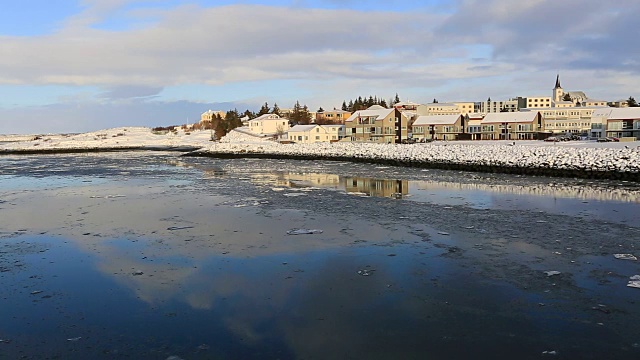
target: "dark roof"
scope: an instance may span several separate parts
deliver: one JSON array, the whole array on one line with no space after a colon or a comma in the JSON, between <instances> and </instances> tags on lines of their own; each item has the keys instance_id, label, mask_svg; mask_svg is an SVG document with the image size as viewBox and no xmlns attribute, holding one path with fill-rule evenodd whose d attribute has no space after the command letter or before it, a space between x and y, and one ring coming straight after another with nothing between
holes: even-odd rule
<instances>
[{"instance_id":1,"label":"dark roof","mask_svg":"<svg viewBox=\"0 0 640 360\"><path fill-rule=\"evenodd\" d=\"M559 77L559 73L557 76L556 82L555 89L560 88L561 88Z\"/></svg>"}]
</instances>

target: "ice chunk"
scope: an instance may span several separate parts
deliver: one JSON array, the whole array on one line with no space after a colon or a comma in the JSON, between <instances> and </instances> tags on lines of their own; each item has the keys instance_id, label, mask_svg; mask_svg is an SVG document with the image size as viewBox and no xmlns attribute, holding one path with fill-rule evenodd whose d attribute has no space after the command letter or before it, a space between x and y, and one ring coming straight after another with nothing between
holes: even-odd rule
<instances>
[{"instance_id":1,"label":"ice chunk","mask_svg":"<svg viewBox=\"0 0 640 360\"><path fill-rule=\"evenodd\" d=\"M358 271L358 274L362 276L368 276L372 275L372 272L376 271L373 269L363 269Z\"/></svg>"},{"instance_id":2,"label":"ice chunk","mask_svg":"<svg viewBox=\"0 0 640 360\"><path fill-rule=\"evenodd\" d=\"M323 230L317 229L292 229L287 232L288 235L295 235L314 234L318 234L323 233Z\"/></svg>"},{"instance_id":3,"label":"ice chunk","mask_svg":"<svg viewBox=\"0 0 640 360\"><path fill-rule=\"evenodd\" d=\"M614 254L614 256L616 259L629 260L637 260L637 257L631 254Z\"/></svg>"},{"instance_id":4,"label":"ice chunk","mask_svg":"<svg viewBox=\"0 0 640 360\"><path fill-rule=\"evenodd\" d=\"M558 275L562 273L558 271L544 271L545 274L549 277L556 275Z\"/></svg>"},{"instance_id":5,"label":"ice chunk","mask_svg":"<svg viewBox=\"0 0 640 360\"><path fill-rule=\"evenodd\" d=\"M635 288L639 288L640 290L640 280L635 280L633 281L629 281L627 285L629 287Z\"/></svg>"},{"instance_id":6,"label":"ice chunk","mask_svg":"<svg viewBox=\"0 0 640 360\"><path fill-rule=\"evenodd\" d=\"M170 231L181 230L186 229L193 228L193 226L171 226L173 227L169 227L166 229Z\"/></svg>"}]
</instances>

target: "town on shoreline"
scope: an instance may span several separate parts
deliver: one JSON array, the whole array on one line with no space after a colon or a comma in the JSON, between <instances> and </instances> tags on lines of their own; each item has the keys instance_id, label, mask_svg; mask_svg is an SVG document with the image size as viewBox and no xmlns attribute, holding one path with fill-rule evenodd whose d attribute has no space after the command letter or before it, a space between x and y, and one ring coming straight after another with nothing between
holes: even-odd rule
<instances>
[{"instance_id":1,"label":"town on shoreline","mask_svg":"<svg viewBox=\"0 0 640 360\"><path fill-rule=\"evenodd\" d=\"M314 113L297 101L292 109L282 109L276 104L271 108L266 102L257 113L232 111L209 110L201 114L200 123L181 125L185 129L210 129L217 138L223 138L231 129L257 136L270 137L280 142L297 143L333 142L340 141L386 143L404 143L443 140L536 140L559 141L592 139L600 142L617 141L636 141L640 136L640 108L633 97L626 100L610 101L591 99L582 91L563 91L558 74L551 96L519 97L504 101L462 102L439 103L435 98L432 103L422 104L409 101L401 101L397 94L395 99L387 101L373 96L343 102L341 109L325 110L321 107ZM156 128L160 131L168 128Z\"/></svg>"}]
</instances>

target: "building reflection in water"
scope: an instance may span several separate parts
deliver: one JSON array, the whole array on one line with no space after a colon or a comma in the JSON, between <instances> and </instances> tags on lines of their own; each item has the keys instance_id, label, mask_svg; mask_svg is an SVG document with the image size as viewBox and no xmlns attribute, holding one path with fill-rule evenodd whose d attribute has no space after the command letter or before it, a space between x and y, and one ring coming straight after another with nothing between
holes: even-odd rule
<instances>
[{"instance_id":1,"label":"building reflection in water","mask_svg":"<svg viewBox=\"0 0 640 360\"><path fill-rule=\"evenodd\" d=\"M316 187L342 190L348 193L366 196L402 198L408 195L417 195L411 193L410 189L423 191L428 190L438 193L448 194L452 191L462 191L481 192L486 194L495 193L515 195L524 195L557 198L640 203L640 192L633 188L628 188L600 185L568 183L564 184L560 183L545 184L537 183L514 184L486 183L467 183L443 181L386 179L363 177L340 176L334 174L279 172L277 173L265 173L251 175L254 183L279 187L300 188Z\"/></svg>"},{"instance_id":2,"label":"building reflection in water","mask_svg":"<svg viewBox=\"0 0 640 360\"><path fill-rule=\"evenodd\" d=\"M568 182L546 183L534 182L516 183L484 182L480 180L476 183L429 180L405 180L342 176L336 174L276 171L254 173L250 175L253 183L278 187L299 188L317 187L322 188L331 188L365 196L402 198L408 195L415 195L416 190L421 191L427 190L435 193L448 194L452 191L494 193L584 200L613 201L631 203L640 203L640 192L637 187L629 186L618 186L605 183L578 183ZM170 165L199 169L204 172L204 178L213 178L234 173L222 167L206 166L188 163L181 161L170 161ZM410 185L414 193L410 193Z\"/></svg>"},{"instance_id":3,"label":"building reflection in water","mask_svg":"<svg viewBox=\"0 0 640 360\"><path fill-rule=\"evenodd\" d=\"M520 185L512 184L463 183L435 181L416 181L412 182L417 190L430 190L436 192L441 192L454 190L477 191L516 195L524 195L545 197L587 200L610 201L640 203L640 191L630 188L626 188L599 186L591 186L587 184L542 184L536 183Z\"/></svg>"},{"instance_id":4,"label":"building reflection in water","mask_svg":"<svg viewBox=\"0 0 640 360\"><path fill-rule=\"evenodd\" d=\"M282 173L273 174L260 174L251 176L254 183L279 187L300 188L316 187L323 188L330 188L364 196L387 197L401 198L409 193L409 180L401 180L379 179L363 177L342 177L338 175L331 174L311 173Z\"/></svg>"},{"instance_id":5,"label":"building reflection in water","mask_svg":"<svg viewBox=\"0 0 640 360\"><path fill-rule=\"evenodd\" d=\"M368 196L401 198L404 196L409 194L409 180L396 180L378 179L359 177L344 177L343 180L345 190L349 193L357 193L364 194Z\"/></svg>"}]
</instances>

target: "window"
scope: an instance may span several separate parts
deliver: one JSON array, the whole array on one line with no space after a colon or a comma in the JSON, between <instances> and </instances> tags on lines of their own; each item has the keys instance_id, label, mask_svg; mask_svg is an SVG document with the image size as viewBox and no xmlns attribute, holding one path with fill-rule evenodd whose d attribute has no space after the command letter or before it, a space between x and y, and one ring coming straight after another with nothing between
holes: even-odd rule
<instances>
[{"instance_id":1,"label":"window","mask_svg":"<svg viewBox=\"0 0 640 360\"><path fill-rule=\"evenodd\" d=\"M316 140L320 140L320 136L316 136L315 138Z\"/></svg>"}]
</instances>

